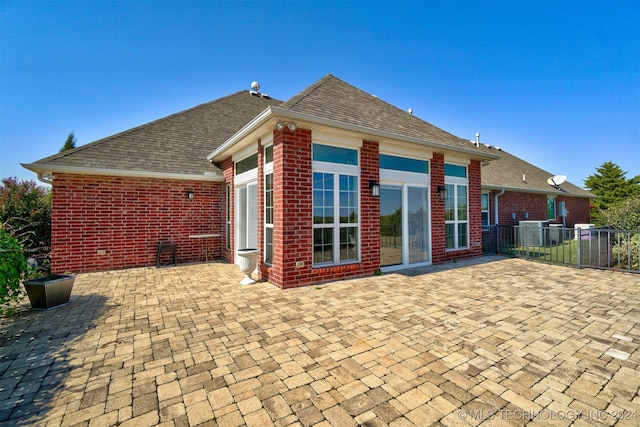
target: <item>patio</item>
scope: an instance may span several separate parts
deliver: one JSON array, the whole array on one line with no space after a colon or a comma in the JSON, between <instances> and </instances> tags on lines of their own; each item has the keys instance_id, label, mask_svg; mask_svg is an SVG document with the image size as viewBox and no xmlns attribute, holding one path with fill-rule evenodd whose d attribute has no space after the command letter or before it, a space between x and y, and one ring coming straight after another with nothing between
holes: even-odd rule
<instances>
[{"instance_id":1,"label":"patio","mask_svg":"<svg viewBox=\"0 0 640 427\"><path fill-rule=\"evenodd\" d=\"M264 282L244 287L237 285L242 275L235 265L216 263L124 270L78 275L69 306L46 312L27 312L14 319L0 319L0 421L9 425L76 426L237 426L302 425L306 426L515 425L640 425L640 275L608 271L580 270L516 259L487 257L463 262L285 291Z\"/></svg>"}]
</instances>

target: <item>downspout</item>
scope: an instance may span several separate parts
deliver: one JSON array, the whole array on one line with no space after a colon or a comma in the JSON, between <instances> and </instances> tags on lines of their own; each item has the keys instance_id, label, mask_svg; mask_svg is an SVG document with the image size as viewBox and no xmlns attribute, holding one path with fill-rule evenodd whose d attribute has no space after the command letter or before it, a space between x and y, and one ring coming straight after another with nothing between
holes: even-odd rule
<instances>
[{"instance_id":1,"label":"downspout","mask_svg":"<svg viewBox=\"0 0 640 427\"><path fill-rule=\"evenodd\" d=\"M37 176L40 181L46 184L52 185L53 183L53 175L50 173L38 173Z\"/></svg>"},{"instance_id":2,"label":"downspout","mask_svg":"<svg viewBox=\"0 0 640 427\"><path fill-rule=\"evenodd\" d=\"M499 197L505 194L505 188L502 188L501 191L494 196L494 210L495 226L499 224L498 205L499 207L498 198Z\"/></svg>"}]
</instances>

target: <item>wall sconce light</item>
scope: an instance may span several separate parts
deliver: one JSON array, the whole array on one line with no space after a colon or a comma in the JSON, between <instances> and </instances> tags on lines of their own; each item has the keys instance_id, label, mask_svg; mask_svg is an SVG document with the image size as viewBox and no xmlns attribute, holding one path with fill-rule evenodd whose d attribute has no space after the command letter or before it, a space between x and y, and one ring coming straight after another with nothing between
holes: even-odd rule
<instances>
[{"instance_id":1,"label":"wall sconce light","mask_svg":"<svg viewBox=\"0 0 640 427\"><path fill-rule=\"evenodd\" d=\"M192 200L194 199L194 193L193 191L189 191L186 193L187 199Z\"/></svg>"},{"instance_id":2,"label":"wall sconce light","mask_svg":"<svg viewBox=\"0 0 640 427\"><path fill-rule=\"evenodd\" d=\"M290 131L293 132L297 129L297 127L296 123L293 122L285 123L281 121L278 121L276 124L276 128L278 131L282 131L285 127Z\"/></svg>"},{"instance_id":3,"label":"wall sconce light","mask_svg":"<svg viewBox=\"0 0 640 427\"><path fill-rule=\"evenodd\" d=\"M528 212L525 212L524 216L525 220L528 220L529 216Z\"/></svg>"},{"instance_id":4,"label":"wall sconce light","mask_svg":"<svg viewBox=\"0 0 640 427\"><path fill-rule=\"evenodd\" d=\"M516 218L516 213L514 212L513 211L511 216L512 220L515 220Z\"/></svg>"},{"instance_id":5,"label":"wall sconce light","mask_svg":"<svg viewBox=\"0 0 640 427\"><path fill-rule=\"evenodd\" d=\"M440 199L443 201L445 201L447 197L447 191L446 186L438 186L437 189L438 194Z\"/></svg>"},{"instance_id":6,"label":"wall sconce light","mask_svg":"<svg viewBox=\"0 0 640 427\"><path fill-rule=\"evenodd\" d=\"M380 195L380 186L378 182L374 180L370 180L372 181L369 181L369 188L371 189L371 193L372 197L379 197Z\"/></svg>"}]
</instances>

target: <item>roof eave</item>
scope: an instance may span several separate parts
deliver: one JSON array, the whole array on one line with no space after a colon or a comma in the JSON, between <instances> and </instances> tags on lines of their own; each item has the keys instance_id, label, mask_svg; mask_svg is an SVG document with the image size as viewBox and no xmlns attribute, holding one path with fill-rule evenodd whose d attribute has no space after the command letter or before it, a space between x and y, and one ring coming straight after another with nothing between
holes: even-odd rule
<instances>
[{"instance_id":1,"label":"roof eave","mask_svg":"<svg viewBox=\"0 0 640 427\"><path fill-rule=\"evenodd\" d=\"M113 176L140 178L147 178L177 180L219 182L223 182L225 177L221 174L212 172L205 172L201 175L176 173L157 172L140 170L108 169L58 165L52 164L43 164L34 163L30 164L20 164L25 168L37 174L40 181L50 184L50 178L46 178L47 174L53 177L55 173L86 175Z\"/></svg>"},{"instance_id":2,"label":"roof eave","mask_svg":"<svg viewBox=\"0 0 640 427\"><path fill-rule=\"evenodd\" d=\"M564 191L552 189L547 190L543 189L532 189L517 187L513 187L501 185L487 184L482 184L481 187L484 190L495 190L499 191L503 189L506 191L515 192L525 193L546 194L562 195L571 197L584 198L594 198L596 195L588 195L572 193L568 191Z\"/></svg>"},{"instance_id":3,"label":"roof eave","mask_svg":"<svg viewBox=\"0 0 640 427\"><path fill-rule=\"evenodd\" d=\"M465 149L451 146L446 144L398 134L368 127L356 125L316 116L305 113L298 112L275 106L270 106L264 111L241 129L207 157L211 161L220 161L225 158L224 153L240 141L256 131L274 117L281 119L295 120L347 131L376 138L407 142L420 145L444 152L448 153L465 154L476 160L495 160L501 157L495 154L485 153L472 149Z\"/></svg>"}]
</instances>

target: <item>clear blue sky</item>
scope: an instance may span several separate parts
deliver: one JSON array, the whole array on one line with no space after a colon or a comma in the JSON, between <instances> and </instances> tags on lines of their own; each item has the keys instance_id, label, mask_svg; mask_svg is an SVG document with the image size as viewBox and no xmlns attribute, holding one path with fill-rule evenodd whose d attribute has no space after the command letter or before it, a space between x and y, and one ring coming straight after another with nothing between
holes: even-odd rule
<instances>
[{"instance_id":1,"label":"clear blue sky","mask_svg":"<svg viewBox=\"0 0 640 427\"><path fill-rule=\"evenodd\" d=\"M1 72L0 77L0 177L36 178L35 174L19 166L58 152L70 131L76 134L78 146L246 88L257 79L263 92L285 101L328 73L403 109L411 108L417 116L460 137L471 139L480 131L482 142L498 146L554 174L564 174L578 186L604 162L611 160L628 172L627 178L640 174L640 1L635 1L385 2L82 1L0 1Z\"/></svg>"}]
</instances>

